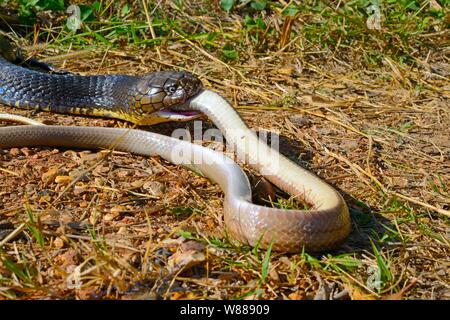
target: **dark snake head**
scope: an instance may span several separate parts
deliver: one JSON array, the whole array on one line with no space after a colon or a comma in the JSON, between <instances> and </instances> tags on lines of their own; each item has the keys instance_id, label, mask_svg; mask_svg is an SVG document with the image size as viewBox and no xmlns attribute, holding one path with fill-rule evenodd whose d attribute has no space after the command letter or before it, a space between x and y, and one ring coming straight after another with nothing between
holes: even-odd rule
<instances>
[{"instance_id":1,"label":"dark snake head","mask_svg":"<svg viewBox=\"0 0 450 320\"><path fill-rule=\"evenodd\" d=\"M185 121L197 118L199 114L193 111L187 111L175 110L175 107L181 110L180 106L199 93L202 89L202 84L200 80L189 72L163 71L149 74L141 78L136 85L137 93L133 98L132 107L132 112L140 118L139 123L148 125L161 122L172 121Z\"/></svg>"}]
</instances>

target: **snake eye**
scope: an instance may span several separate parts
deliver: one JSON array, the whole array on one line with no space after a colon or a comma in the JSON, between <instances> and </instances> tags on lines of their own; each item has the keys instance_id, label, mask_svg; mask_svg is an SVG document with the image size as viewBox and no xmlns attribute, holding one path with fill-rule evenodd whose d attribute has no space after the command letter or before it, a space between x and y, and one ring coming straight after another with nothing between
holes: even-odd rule
<instances>
[{"instance_id":1,"label":"snake eye","mask_svg":"<svg viewBox=\"0 0 450 320\"><path fill-rule=\"evenodd\" d=\"M168 90L168 92L172 94L176 92L176 87L174 86L169 86L167 90Z\"/></svg>"}]
</instances>

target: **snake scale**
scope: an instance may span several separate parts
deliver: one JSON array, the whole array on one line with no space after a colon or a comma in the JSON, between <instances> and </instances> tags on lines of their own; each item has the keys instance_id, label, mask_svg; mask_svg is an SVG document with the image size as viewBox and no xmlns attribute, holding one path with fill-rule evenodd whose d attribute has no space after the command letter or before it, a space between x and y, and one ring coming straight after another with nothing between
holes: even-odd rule
<instances>
[{"instance_id":1,"label":"snake scale","mask_svg":"<svg viewBox=\"0 0 450 320\"><path fill-rule=\"evenodd\" d=\"M109 148L147 156L158 155L170 162L184 166L201 173L219 184L224 192L224 221L229 234L244 244L266 248L271 244L273 250L285 252L316 251L330 250L340 245L348 236L351 226L349 213L346 203L337 191L315 175L300 167L260 140L247 126L235 109L219 94L203 88L200 80L188 72L163 71L141 76L109 75L84 76L68 73L53 74L46 71L29 69L11 62L5 58L0 58L0 103L15 107L55 112L119 118L141 125L147 125L167 121L185 121L194 119L203 114L209 117L223 134L226 140L242 158L246 162L282 190L295 197L300 197L312 206L307 210L283 209L256 205L251 202L251 189L247 176L237 164L223 154L195 144L155 133L134 129L66 126L24 125L0 128L0 148L31 146L44 146L90 148ZM32 122L12 115L2 115L7 119L27 123Z\"/></svg>"}]
</instances>

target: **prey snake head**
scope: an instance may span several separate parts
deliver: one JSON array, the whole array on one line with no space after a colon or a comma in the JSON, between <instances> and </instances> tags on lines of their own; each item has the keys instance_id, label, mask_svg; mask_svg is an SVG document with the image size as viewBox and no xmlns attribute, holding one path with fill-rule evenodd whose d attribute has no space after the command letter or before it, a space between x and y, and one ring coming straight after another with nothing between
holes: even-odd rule
<instances>
[{"instance_id":1,"label":"prey snake head","mask_svg":"<svg viewBox=\"0 0 450 320\"><path fill-rule=\"evenodd\" d=\"M149 74L140 78L136 84L136 88L131 97L130 109L131 113L137 115L139 125L147 125L169 121L187 121L200 117L201 113L190 110L184 110L183 106L192 98L202 91L202 84L200 80L189 72L162 71Z\"/></svg>"}]
</instances>

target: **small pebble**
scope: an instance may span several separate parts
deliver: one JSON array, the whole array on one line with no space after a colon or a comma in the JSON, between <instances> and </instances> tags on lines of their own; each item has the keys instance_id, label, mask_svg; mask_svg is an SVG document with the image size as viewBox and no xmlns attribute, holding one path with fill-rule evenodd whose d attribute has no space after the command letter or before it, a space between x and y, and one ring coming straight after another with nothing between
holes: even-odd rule
<instances>
[{"instance_id":1,"label":"small pebble","mask_svg":"<svg viewBox=\"0 0 450 320\"><path fill-rule=\"evenodd\" d=\"M54 245L57 249L60 249L64 247L64 242L61 238L57 237L57 239L56 237L53 243Z\"/></svg>"}]
</instances>

